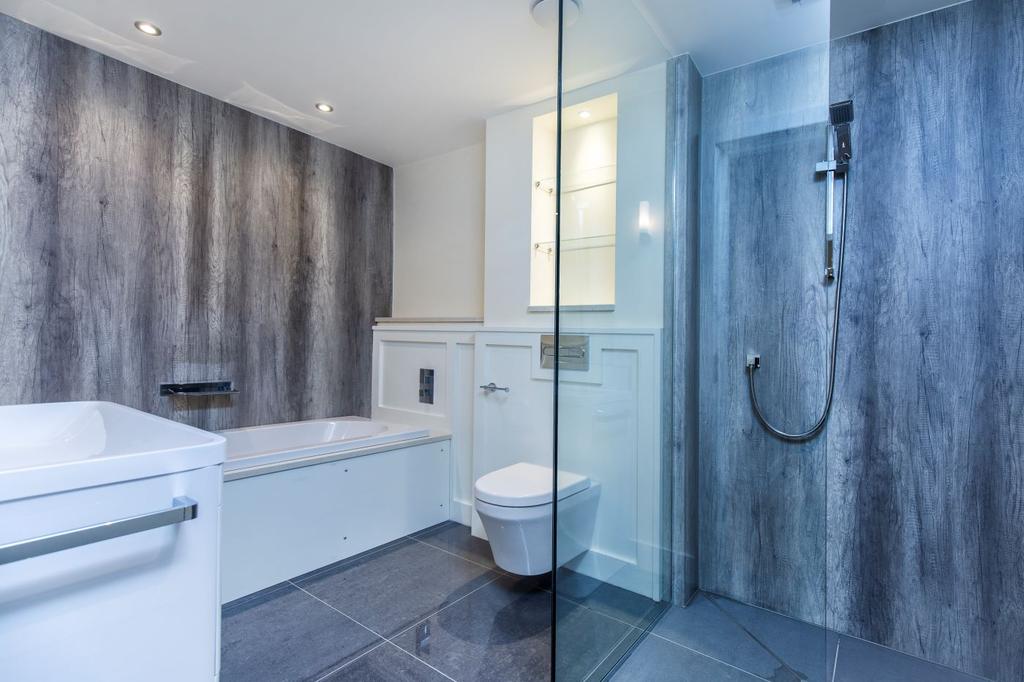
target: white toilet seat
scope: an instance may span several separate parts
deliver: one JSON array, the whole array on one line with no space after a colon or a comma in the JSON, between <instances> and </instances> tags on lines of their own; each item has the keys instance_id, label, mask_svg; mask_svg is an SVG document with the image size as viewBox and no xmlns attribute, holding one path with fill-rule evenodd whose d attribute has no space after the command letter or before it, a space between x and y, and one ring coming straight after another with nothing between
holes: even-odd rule
<instances>
[{"instance_id":1,"label":"white toilet seat","mask_svg":"<svg viewBox=\"0 0 1024 682\"><path fill-rule=\"evenodd\" d=\"M553 472L551 468L529 463L517 463L482 476L476 483L474 490L476 499L487 504L504 507L532 507L552 504ZM558 499L561 501L590 487L591 482L588 477L565 471L558 471Z\"/></svg>"}]
</instances>

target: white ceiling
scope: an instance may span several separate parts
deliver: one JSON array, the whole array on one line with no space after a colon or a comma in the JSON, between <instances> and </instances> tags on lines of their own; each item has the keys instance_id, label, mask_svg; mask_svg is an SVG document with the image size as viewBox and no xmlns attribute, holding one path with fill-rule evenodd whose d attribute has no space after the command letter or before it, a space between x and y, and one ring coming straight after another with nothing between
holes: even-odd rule
<instances>
[{"instance_id":1,"label":"white ceiling","mask_svg":"<svg viewBox=\"0 0 1024 682\"><path fill-rule=\"evenodd\" d=\"M400 165L482 141L486 117L554 95L556 72L556 32L533 23L528 0L87 0L0 0L0 11L124 61L390 165ZM829 35L829 0L583 0L583 17L566 34L566 81L569 88L608 78L688 51L700 69L706 74L821 42ZM949 4L951 0L835 0L832 35L844 35ZM132 28L137 19L148 19L164 29L161 38L149 38ZM336 106L333 114L321 114L312 108L320 100Z\"/></svg>"},{"instance_id":2,"label":"white ceiling","mask_svg":"<svg viewBox=\"0 0 1024 682\"><path fill-rule=\"evenodd\" d=\"M707 75L823 42L829 38L849 35L964 1L959 0L632 0L640 11L651 18L650 22L673 54L690 53L702 74Z\"/></svg>"}]
</instances>

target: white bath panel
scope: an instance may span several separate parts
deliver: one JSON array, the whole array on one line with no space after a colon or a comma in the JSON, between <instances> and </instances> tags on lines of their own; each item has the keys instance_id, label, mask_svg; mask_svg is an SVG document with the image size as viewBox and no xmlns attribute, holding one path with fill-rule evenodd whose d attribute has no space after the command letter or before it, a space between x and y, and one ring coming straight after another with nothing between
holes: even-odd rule
<instances>
[{"instance_id":1,"label":"white bath panel","mask_svg":"<svg viewBox=\"0 0 1024 682\"><path fill-rule=\"evenodd\" d=\"M449 471L450 441L446 440L231 481L224 484L222 543L222 599L226 602L343 559L447 520L450 506Z\"/></svg>"}]
</instances>

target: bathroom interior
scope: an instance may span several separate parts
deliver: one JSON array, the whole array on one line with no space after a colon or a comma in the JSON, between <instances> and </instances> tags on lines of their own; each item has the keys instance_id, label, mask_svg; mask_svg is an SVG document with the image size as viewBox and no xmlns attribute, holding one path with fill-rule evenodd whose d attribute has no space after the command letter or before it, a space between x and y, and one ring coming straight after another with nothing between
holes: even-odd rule
<instances>
[{"instance_id":1,"label":"bathroom interior","mask_svg":"<svg viewBox=\"0 0 1024 682\"><path fill-rule=\"evenodd\" d=\"M1024 92L1024 3L1020 0L504 0L388 1L0 0L0 681L676 680L891 681L1024 680L1024 185L1018 141Z\"/></svg>"}]
</instances>

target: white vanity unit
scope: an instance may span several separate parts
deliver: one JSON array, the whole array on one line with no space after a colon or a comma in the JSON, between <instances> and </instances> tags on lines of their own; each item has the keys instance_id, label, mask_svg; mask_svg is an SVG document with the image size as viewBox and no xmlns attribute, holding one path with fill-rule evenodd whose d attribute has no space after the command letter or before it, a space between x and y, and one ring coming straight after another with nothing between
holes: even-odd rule
<instances>
[{"instance_id":1,"label":"white vanity unit","mask_svg":"<svg viewBox=\"0 0 1024 682\"><path fill-rule=\"evenodd\" d=\"M216 680L219 660L219 617L218 550L224 438L112 403L81 402L0 407L0 679L24 682L67 680L137 681L142 680Z\"/></svg>"}]
</instances>

